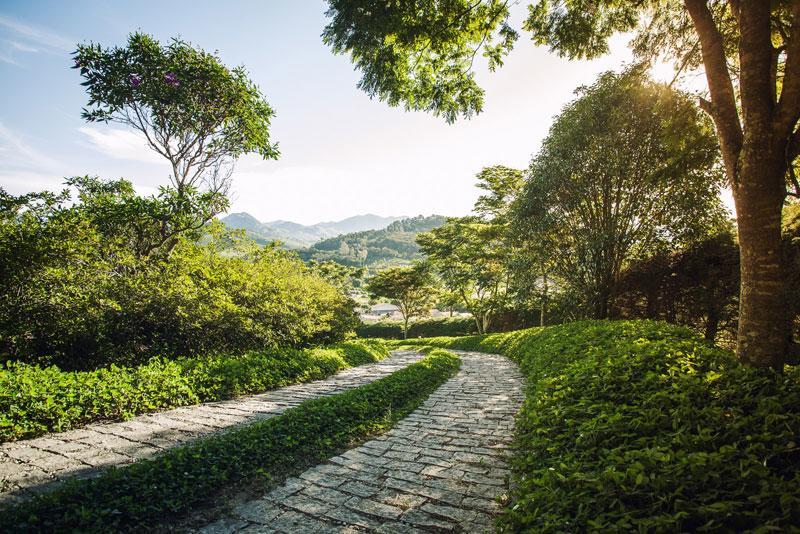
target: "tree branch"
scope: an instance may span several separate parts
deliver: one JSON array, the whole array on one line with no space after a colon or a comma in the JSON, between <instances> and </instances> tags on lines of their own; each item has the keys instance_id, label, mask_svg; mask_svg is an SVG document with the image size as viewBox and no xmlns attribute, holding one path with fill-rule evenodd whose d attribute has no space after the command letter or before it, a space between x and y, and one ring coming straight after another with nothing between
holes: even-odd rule
<instances>
[{"instance_id":1,"label":"tree branch","mask_svg":"<svg viewBox=\"0 0 800 534\"><path fill-rule=\"evenodd\" d=\"M791 6L793 20L792 25L792 32L786 47L786 59L784 65L784 75L782 88L775 114L774 127L776 135L780 138L785 138L791 135L794 128L800 118L800 0L793 0Z\"/></svg>"},{"instance_id":2,"label":"tree branch","mask_svg":"<svg viewBox=\"0 0 800 534\"><path fill-rule=\"evenodd\" d=\"M724 162L733 186L738 181L737 163L743 140L743 133L737 110L734 90L725 54L723 39L705 0L684 0L684 4L691 17L700 41L703 60L711 98L709 107L720 137Z\"/></svg>"}]
</instances>

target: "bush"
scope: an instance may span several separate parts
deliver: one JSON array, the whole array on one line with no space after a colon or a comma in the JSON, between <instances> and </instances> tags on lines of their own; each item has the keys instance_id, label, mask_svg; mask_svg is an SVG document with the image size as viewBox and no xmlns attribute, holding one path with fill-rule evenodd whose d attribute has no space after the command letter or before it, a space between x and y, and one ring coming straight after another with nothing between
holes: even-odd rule
<instances>
[{"instance_id":1,"label":"bush","mask_svg":"<svg viewBox=\"0 0 800 534\"><path fill-rule=\"evenodd\" d=\"M517 420L511 506L503 515L498 526L508 532L621 531L696 531L791 530L800 524L800 370L789 367L784 375L743 367L726 351L709 346L689 330L657 322L635 321L606 322L596 321L469 338L424 340L428 344L506 354L518 362L528 380L527 398Z\"/></svg>"},{"instance_id":2,"label":"bush","mask_svg":"<svg viewBox=\"0 0 800 534\"><path fill-rule=\"evenodd\" d=\"M384 378L341 394L307 401L279 416L200 440L188 446L172 449L151 460L144 460L123 468L111 468L95 479L70 481L54 491L3 511L0 515L0 531L28 532L53 531L103 532L124 530L137 531L175 520L178 515L213 499L223 488L261 477L276 483L285 475L321 461L372 435L384 431L409 413L459 368L457 357L443 351L436 351L422 360Z\"/></svg>"},{"instance_id":3,"label":"bush","mask_svg":"<svg viewBox=\"0 0 800 534\"><path fill-rule=\"evenodd\" d=\"M57 365L62 369L87 370L113 363L128 366L143 364L154 356L170 354L193 355L215 352L233 353L288 346L300 347L340 341L359 323L351 299L291 253L272 246L259 247L240 233L226 231L219 222L175 236L158 248L141 236L162 235L164 221L154 215L169 209L168 198L135 196L132 185L127 181L104 182L88 178L75 183L80 195L72 204L68 195L56 196L45 193L13 197L0 190L0 359Z\"/></svg>"},{"instance_id":4,"label":"bush","mask_svg":"<svg viewBox=\"0 0 800 534\"><path fill-rule=\"evenodd\" d=\"M260 392L295 383L324 378L344 368L377 361L389 355L386 347L377 340L359 340L321 348L299 350L291 349L258 352L237 356L208 356L173 360L155 359L144 365L132 368L112 366L88 372L64 372L53 366L44 368L19 362L0 367L0 442L32 437L50 432L60 432L98 420L120 420L142 413L202 402L221 400L240 395Z\"/></svg>"},{"instance_id":5,"label":"bush","mask_svg":"<svg viewBox=\"0 0 800 534\"><path fill-rule=\"evenodd\" d=\"M409 338L425 338L437 336L461 336L475 333L477 329L474 318L469 317L460 317L456 318L433 318L412 322L409 326ZM363 323L356 328L357 335L362 338L403 339L402 322L386 320L372 323Z\"/></svg>"}]
</instances>

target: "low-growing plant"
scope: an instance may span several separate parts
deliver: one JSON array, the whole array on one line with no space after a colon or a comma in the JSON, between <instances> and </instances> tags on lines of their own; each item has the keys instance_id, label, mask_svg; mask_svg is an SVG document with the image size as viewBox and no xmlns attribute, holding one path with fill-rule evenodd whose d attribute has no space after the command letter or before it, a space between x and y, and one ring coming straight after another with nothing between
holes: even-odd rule
<instances>
[{"instance_id":1,"label":"low-growing plant","mask_svg":"<svg viewBox=\"0 0 800 534\"><path fill-rule=\"evenodd\" d=\"M277 483L285 476L309 465L315 464L371 436L384 431L413 410L434 390L457 371L460 361L452 354L438 349L419 361L386 377L344 393L307 401L277 417L261 421L170 450L151 460L144 460L123 468L111 468L95 479L70 481L53 491L0 512L0 531L30 532L53 531L106 532L111 531L136 531L173 521L191 508L211 500L223 489L250 479L262 478Z\"/></svg>"},{"instance_id":2,"label":"low-growing plant","mask_svg":"<svg viewBox=\"0 0 800 534\"><path fill-rule=\"evenodd\" d=\"M499 521L500 530L505 532L754 531L793 531L800 523L800 369L787 367L784 374L744 367L727 351L709 345L687 329L658 322L640 321L591 321L508 333L450 339L438 338L402 342L506 354L519 363L528 381L526 400L517 420L511 503Z\"/></svg>"},{"instance_id":3,"label":"low-growing plant","mask_svg":"<svg viewBox=\"0 0 800 534\"><path fill-rule=\"evenodd\" d=\"M52 366L43 368L19 362L10 362L0 369L0 442L63 431L99 420L120 420L142 413L201 402L221 400L245 394L260 392L295 383L324 378L342 369L380 360L389 355L386 347L378 340L356 340L320 348L271 350L235 356L223 355L179 358L175 360L155 359L143 365L130 368L114 366L83 372L66 372Z\"/></svg>"}]
</instances>

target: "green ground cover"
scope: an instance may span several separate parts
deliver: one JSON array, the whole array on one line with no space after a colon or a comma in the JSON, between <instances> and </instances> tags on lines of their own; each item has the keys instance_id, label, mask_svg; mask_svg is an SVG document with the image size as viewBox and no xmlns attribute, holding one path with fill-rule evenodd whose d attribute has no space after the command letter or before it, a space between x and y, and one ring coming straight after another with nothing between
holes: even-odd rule
<instances>
[{"instance_id":1,"label":"green ground cover","mask_svg":"<svg viewBox=\"0 0 800 534\"><path fill-rule=\"evenodd\" d=\"M460 363L457 357L443 350L435 350L421 360L384 378L340 394L309 400L277 417L253 423L242 428L215 435L122 468L111 468L95 479L69 481L52 492L44 494L15 507L0 510L0 531L29 532L54 531L105 532L112 531L139 531L143 528L164 527L191 509L213 502L216 495L227 487L258 479L275 483L309 465L314 465L374 435L385 431L408 414L458 370Z\"/></svg>"},{"instance_id":2,"label":"green ground cover","mask_svg":"<svg viewBox=\"0 0 800 534\"><path fill-rule=\"evenodd\" d=\"M57 366L41 367L20 362L9 362L0 369L0 442L32 437L50 432L59 432L100 420L122 420L138 414L265 391L296 383L324 378L348 367L379 361L389 355L386 346L378 340L356 340L319 348L270 350L234 356L220 355L171 359L156 359L137 367L120 367L113 365L91 371L62 371Z\"/></svg>"},{"instance_id":3,"label":"green ground cover","mask_svg":"<svg viewBox=\"0 0 800 534\"><path fill-rule=\"evenodd\" d=\"M498 522L501 532L654 531L798 531L800 511L800 370L788 366L783 374L743 367L726 351L711 346L683 327L648 321L588 321L484 336L414 340L403 342L504 354L518 362L527 378L526 401L517 419L511 502Z\"/></svg>"}]
</instances>

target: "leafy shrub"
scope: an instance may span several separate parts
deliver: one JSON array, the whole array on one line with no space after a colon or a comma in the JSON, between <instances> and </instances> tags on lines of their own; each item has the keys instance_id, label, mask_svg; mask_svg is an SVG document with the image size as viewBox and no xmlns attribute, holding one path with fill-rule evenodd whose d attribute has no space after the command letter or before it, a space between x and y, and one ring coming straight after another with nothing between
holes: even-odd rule
<instances>
[{"instance_id":1,"label":"leafy shrub","mask_svg":"<svg viewBox=\"0 0 800 534\"><path fill-rule=\"evenodd\" d=\"M340 341L358 324L351 299L292 254L272 246L260 247L240 234L225 231L220 222L172 237L167 247L157 248L141 236L162 235L162 212L170 208L169 198L136 196L129 181L104 182L87 178L73 183L80 195L72 204L68 194L39 193L15 197L0 190L0 360L55 364L64 369L86 370L113 363L128 366L142 364L154 356L170 354L192 355L219 352L229 353L288 346L298 347Z\"/></svg>"},{"instance_id":2,"label":"leafy shrub","mask_svg":"<svg viewBox=\"0 0 800 534\"><path fill-rule=\"evenodd\" d=\"M409 338L425 338L437 336L461 336L475 333L477 329L475 321L472 317L460 317L456 318L433 318L416 321L409 325ZM363 323L356 328L356 334L362 338L403 339L402 330L403 326L402 322L386 320L372 323Z\"/></svg>"},{"instance_id":3,"label":"leafy shrub","mask_svg":"<svg viewBox=\"0 0 800 534\"><path fill-rule=\"evenodd\" d=\"M418 343L506 354L518 362L528 380L526 400L517 421L511 505L499 522L501 530L513 532L616 531L697 531L790 530L800 525L800 370L791 367L782 375L741 366L728 352L706 344L687 329L656 322L638 321L603 322L595 321L468 338L423 340Z\"/></svg>"},{"instance_id":4,"label":"leafy shrub","mask_svg":"<svg viewBox=\"0 0 800 534\"><path fill-rule=\"evenodd\" d=\"M221 400L244 394L260 392L295 383L324 378L344 368L377 361L389 355L386 347L377 340L359 340L326 347L300 350L291 349L258 352L235 356L207 356L172 360L154 359L146 364L132 368L114 366L85 372L64 372L53 366L44 368L19 362L10 362L0 369L0 442L67 430L98 420L116 420L128 418L141 413L201 402Z\"/></svg>"},{"instance_id":5,"label":"leafy shrub","mask_svg":"<svg viewBox=\"0 0 800 534\"><path fill-rule=\"evenodd\" d=\"M173 520L177 515L213 498L221 488L259 477L266 477L276 483L285 475L321 461L371 435L384 431L410 412L459 368L458 358L441 350L389 376L341 394L307 401L279 416L201 440L187 446L172 449L151 460L144 460L123 468L112 468L92 480L72 480L56 490L0 512L0 531L60 531L103 532L125 530L136 531Z\"/></svg>"}]
</instances>

